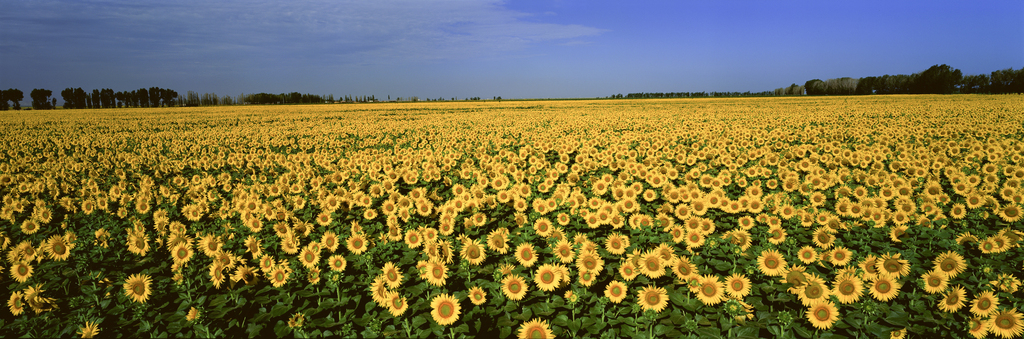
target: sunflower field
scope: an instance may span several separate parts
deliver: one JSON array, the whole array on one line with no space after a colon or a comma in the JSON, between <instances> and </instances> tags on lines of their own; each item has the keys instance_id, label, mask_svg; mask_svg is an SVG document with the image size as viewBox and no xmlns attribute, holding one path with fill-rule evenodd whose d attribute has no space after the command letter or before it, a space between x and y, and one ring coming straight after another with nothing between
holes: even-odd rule
<instances>
[{"instance_id":1,"label":"sunflower field","mask_svg":"<svg viewBox=\"0 0 1024 339\"><path fill-rule=\"evenodd\" d=\"M1024 331L1022 313L1024 169L1024 100L1014 95L951 95L633 100L528 101L126 109L76 111L0 112L0 250L0 285L8 306L0 318L0 337L246 337L269 336L322 337L692 337L877 338L881 337L1018 338Z\"/></svg>"}]
</instances>

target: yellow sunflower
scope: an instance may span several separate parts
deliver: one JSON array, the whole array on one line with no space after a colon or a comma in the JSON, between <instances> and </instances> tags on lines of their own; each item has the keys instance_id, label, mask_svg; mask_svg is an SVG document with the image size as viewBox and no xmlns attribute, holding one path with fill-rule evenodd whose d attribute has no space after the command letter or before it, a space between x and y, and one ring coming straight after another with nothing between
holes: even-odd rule
<instances>
[{"instance_id":1,"label":"yellow sunflower","mask_svg":"<svg viewBox=\"0 0 1024 339\"><path fill-rule=\"evenodd\" d=\"M631 260L624 260L624 262L620 264L619 268L619 272L622 277L627 281L632 281L636 276L640 274L640 273L633 264Z\"/></svg>"},{"instance_id":2,"label":"yellow sunflower","mask_svg":"<svg viewBox=\"0 0 1024 339\"><path fill-rule=\"evenodd\" d=\"M659 253L655 251L649 251L641 256L639 264L639 269L640 273L653 279L663 276L665 272L665 266L667 263Z\"/></svg>"},{"instance_id":3,"label":"yellow sunflower","mask_svg":"<svg viewBox=\"0 0 1024 339\"><path fill-rule=\"evenodd\" d=\"M580 270L579 275L578 282L584 286L588 287L592 285L596 279L597 273L586 270Z\"/></svg>"},{"instance_id":4,"label":"yellow sunflower","mask_svg":"<svg viewBox=\"0 0 1024 339\"><path fill-rule=\"evenodd\" d=\"M81 338L92 338L100 333L100 329L98 326L98 322L93 322L87 321L83 327L80 327L77 333L81 335Z\"/></svg>"},{"instance_id":5,"label":"yellow sunflower","mask_svg":"<svg viewBox=\"0 0 1024 339\"><path fill-rule=\"evenodd\" d=\"M469 289L469 297L471 302L475 305L481 305L485 303L487 299L486 298L487 294L483 289L478 286L475 286Z\"/></svg>"},{"instance_id":6,"label":"yellow sunflower","mask_svg":"<svg viewBox=\"0 0 1024 339\"><path fill-rule=\"evenodd\" d=\"M353 233L347 240L346 245L348 250L355 254L361 254L367 250L366 240L363 234L359 233Z\"/></svg>"},{"instance_id":7,"label":"yellow sunflower","mask_svg":"<svg viewBox=\"0 0 1024 339\"><path fill-rule=\"evenodd\" d=\"M209 266L209 270L210 280L215 288L219 289L221 284L227 279L223 272L224 266L219 263L215 263Z\"/></svg>"},{"instance_id":8,"label":"yellow sunflower","mask_svg":"<svg viewBox=\"0 0 1024 339\"><path fill-rule=\"evenodd\" d=\"M829 297L831 292L829 288L825 285L823 280L812 273L806 275L807 281L804 285L798 288L798 297L805 306L810 306L820 301L827 300Z\"/></svg>"},{"instance_id":9,"label":"yellow sunflower","mask_svg":"<svg viewBox=\"0 0 1024 339\"><path fill-rule=\"evenodd\" d=\"M502 279L502 291L507 298L511 300L521 300L527 292L528 288L524 279L515 274L511 274Z\"/></svg>"},{"instance_id":10,"label":"yellow sunflower","mask_svg":"<svg viewBox=\"0 0 1024 339\"><path fill-rule=\"evenodd\" d=\"M831 228L827 227L818 227L813 234L812 239L815 245L823 249L827 249L831 247L834 243L835 237L831 232L835 232Z\"/></svg>"},{"instance_id":11,"label":"yellow sunflower","mask_svg":"<svg viewBox=\"0 0 1024 339\"><path fill-rule=\"evenodd\" d=\"M560 262L565 263L570 263L574 259L575 253L573 250L572 245L565 238L557 243L556 244L553 252Z\"/></svg>"},{"instance_id":12,"label":"yellow sunflower","mask_svg":"<svg viewBox=\"0 0 1024 339\"><path fill-rule=\"evenodd\" d=\"M933 262L935 270L945 275L951 279L955 277L966 269L966 262L963 257L958 252L948 251L939 255Z\"/></svg>"},{"instance_id":13,"label":"yellow sunflower","mask_svg":"<svg viewBox=\"0 0 1024 339\"><path fill-rule=\"evenodd\" d=\"M810 246L804 246L799 250L797 255L799 260L805 264L810 264L818 260L818 254L815 248Z\"/></svg>"},{"instance_id":14,"label":"yellow sunflower","mask_svg":"<svg viewBox=\"0 0 1024 339\"><path fill-rule=\"evenodd\" d=\"M776 245L780 244L785 241L787 234L786 230L779 226L775 226L768 229L767 233L769 242Z\"/></svg>"},{"instance_id":15,"label":"yellow sunflower","mask_svg":"<svg viewBox=\"0 0 1024 339\"><path fill-rule=\"evenodd\" d=\"M550 292L557 288L560 282L561 276L557 268L550 264L543 264L538 268L534 277L535 282L540 290Z\"/></svg>"},{"instance_id":16,"label":"yellow sunflower","mask_svg":"<svg viewBox=\"0 0 1024 339\"><path fill-rule=\"evenodd\" d=\"M63 261L67 259L70 255L70 248L66 238L62 236L58 235L52 235L45 243L46 251L52 259L59 261Z\"/></svg>"},{"instance_id":17,"label":"yellow sunflower","mask_svg":"<svg viewBox=\"0 0 1024 339\"><path fill-rule=\"evenodd\" d=\"M651 310L655 311L656 313L660 313L667 305L668 300L667 291L661 287L655 287L652 285L648 285L648 286L640 290L637 296L638 302L644 311Z\"/></svg>"},{"instance_id":18,"label":"yellow sunflower","mask_svg":"<svg viewBox=\"0 0 1024 339\"><path fill-rule=\"evenodd\" d=\"M245 265L241 265L236 268L234 273L230 276L232 282L236 282L243 281L247 285L255 285L257 280L256 271L255 269L249 266Z\"/></svg>"},{"instance_id":19,"label":"yellow sunflower","mask_svg":"<svg viewBox=\"0 0 1024 339\"><path fill-rule=\"evenodd\" d=\"M921 278L924 284L924 288L926 293L932 294L945 292L947 288L948 284L948 276L942 272L937 270L932 270L922 275Z\"/></svg>"},{"instance_id":20,"label":"yellow sunflower","mask_svg":"<svg viewBox=\"0 0 1024 339\"><path fill-rule=\"evenodd\" d=\"M617 233L613 233L606 238L605 245L606 250L610 253L617 255L621 255L625 253L626 249L629 245L628 237L622 235Z\"/></svg>"},{"instance_id":21,"label":"yellow sunflower","mask_svg":"<svg viewBox=\"0 0 1024 339\"><path fill-rule=\"evenodd\" d=\"M886 274L895 279L905 276L909 274L910 266L908 261L900 258L901 253L892 254L887 252L876 262L876 270L882 274Z\"/></svg>"},{"instance_id":22,"label":"yellow sunflower","mask_svg":"<svg viewBox=\"0 0 1024 339\"><path fill-rule=\"evenodd\" d=\"M764 274L770 276L779 276L786 267L787 265L785 260L779 252L773 249L763 250L757 259L758 265L758 269Z\"/></svg>"},{"instance_id":23,"label":"yellow sunflower","mask_svg":"<svg viewBox=\"0 0 1024 339\"><path fill-rule=\"evenodd\" d=\"M739 273L735 273L726 278L725 286L726 286L725 291L731 296L735 298L741 299L748 295L751 291L750 280L745 276Z\"/></svg>"},{"instance_id":24,"label":"yellow sunflower","mask_svg":"<svg viewBox=\"0 0 1024 339\"><path fill-rule=\"evenodd\" d=\"M422 245L422 238L420 234L417 230L409 230L406 234L404 240L406 245L411 249L417 248Z\"/></svg>"},{"instance_id":25,"label":"yellow sunflower","mask_svg":"<svg viewBox=\"0 0 1024 339\"><path fill-rule=\"evenodd\" d=\"M831 251L831 255L829 257L829 261L834 265L838 267L844 266L848 264L851 260L853 255L851 251L843 247L837 246Z\"/></svg>"},{"instance_id":26,"label":"yellow sunflower","mask_svg":"<svg viewBox=\"0 0 1024 339\"><path fill-rule=\"evenodd\" d=\"M969 320L970 326L968 330L969 334L976 338L985 338L990 331L991 324L990 320L986 318L974 317Z\"/></svg>"},{"instance_id":27,"label":"yellow sunflower","mask_svg":"<svg viewBox=\"0 0 1024 339\"><path fill-rule=\"evenodd\" d=\"M990 320L990 331L1003 338L1011 338L1020 336L1024 331L1024 321L1022 321L1022 314L1018 312L1014 307L1010 309L1004 309L994 314Z\"/></svg>"},{"instance_id":28,"label":"yellow sunflower","mask_svg":"<svg viewBox=\"0 0 1024 339\"><path fill-rule=\"evenodd\" d=\"M309 269L316 267L319 263L320 259L320 255L319 251L315 251L311 246L305 246L300 252L299 259L300 263L305 267Z\"/></svg>"},{"instance_id":29,"label":"yellow sunflower","mask_svg":"<svg viewBox=\"0 0 1024 339\"><path fill-rule=\"evenodd\" d=\"M448 276L448 270L447 266L438 262L434 261L428 261L426 268L426 278L429 284L436 286L443 286Z\"/></svg>"},{"instance_id":30,"label":"yellow sunflower","mask_svg":"<svg viewBox=\"0 0 1024 339\"><path fill-rule=\"evenodd\" d=\"M23 313L24 313L24 303L23 299L24 297L23 293L19 291L13 292L8 301L8 305L11 312L15 317Z\"/></svg>"},{"instance_id":31,"label":"yellow sunflower","mask_svg":"<svg viewBox=\"0 0 1024 339\"><path fill-rule=\"evenodd\" d=\"M863 293L863 283L857 276L850 274L843 274L836 277L832 293L836 296L839 302L843 304L850 304L859 301Z\"/></svg>"},{"instance_id":32,"label":"yellow sunflower","mask_svg":"<svg viewBox=\"0 0 1024 339\"><path fill-rule=\"evenodd\" d=\"M332 253L336 251L340 244L338 241L337 235L331 231L326 231L322 236L320 242L326 249Z\"/></svg>"},{"instance_id":33,"label":"yellow sunflower","mask_svg":"<svg viewBox=\"0 0 1024 339\"><path fill-rule=\"evenodd\" d=\"M10 271L15 280L16 280L20 283L26 282L28 278L32 276L34 270L32 266L26 262L23 261L11 266Z\"/></svg>"},{"instance_id":34,"label":"yellow sunflower","mask_svg":"<svg viewBox=\"0 0 1024 339\"><path fill-rule=\"evenodd\" d=\"M445 326L452 324L459 319L460 311L460 306L458 300L447 294L440 294L432 299L431 304L431 315L436 323L440 325Z\"/></svg>"},{"instance_id":35,"label":"yellow sunflower","mask_svg":"<svg viewBox=\"0 0 1024 339\"><path fill-rule=\"evenodd\" d=\"M401 283L404 277L395 265L391 262L386 262L382 269L385 281L390 289L394 289L398 287Z\"/></svg>"},{"instance_id":36,"label":"yellow sunflower","mask_svg":"<svg viewBox=\"0 0 1024 339\"><path fill-rule=\"evenodd\" d=\"M408 305L405 298L399 295L398 293L390 291L386 293L385 302L388 308L388 311L395 317L399 317L408 309Z\"/></svg>"},{"instance_id":37,"label":"yellow sunflower","mask_svg":"<svg viewBox=\"0 0 1024 339\"><path fill-rule=\"evenodd\" d=\"M954 313L963 307L965 302L966 294L965 290L960 286L958 285L951 288L938 303L939 309L945 312Z\"/></svg>"},{"instance_id":38,"label":"yellow sunflower","mask_svg":"<svg viewBox=\"0 0 1024 339\"><path fill-rule=\"evenodd\" d=\"M280 287L284 285L288 280L291 273L291 270L287 267L283 265L276 265L268 274L268 278L271 282L274 287Z\"/></svg>"},{"instance_id":39,"label":"yellow sunflower","mask_svg":"<svg viewBox=\"0 0 1024 339\"><path fill-rule=\"evenodd\" d=\"M518 331L518 339L536 338L540 339L555 338L554 334L552 333L546 320L535 319L522 324Z\"/></svg>"},{"instance_id":40,"label":"yellow sunflower","mask_svg":"<svg viewBox=\"0 0 1024 339\"><path fill-rule=\"evenodd\" d=\"M975 297L971 304L970 312L979 317L988 317L997 310L996 309L999 305L999 298L991 291L984 291Z\"/></svg>"},{"instance_id":41,"label":"yellow sunflower","mask_svg":"<svg viewBox=\"0 0 1024 339\"><path fill-rule=\"evenodd\" d=\"M479 265L486 259L486 255L484 251L482 246L474 240L467 243L462 247L460 255L463 259L467 260L470 264L475 265Z\"/></svg>"},{"instance_id":42,"label":"yellow sunflower","mask_svg":"<svg viewBox=\"0 0 1024 339\"><path fill-rule=\"evenodd\" d=\"M525 242L516 247L515 254L515 258L522 266L526 267L530 267L537 261L537 257L534 250L533 246L530 244Z\"/></svg>"},{"instance_id":43,"label":"yellow sunflower","mask_svg":"<svg viewBox=\"0 0 1024 339\"><path fill-rule=\"evenodd\" d=\"M624 300L628 293L628 289L626 285L618 281L612 280L614 281L609 282L605 290L604 295L609 298L610 301L614 303L619 303Z\"/></svg>"},{"instance_id":44,"label":"yellow sunflower","mask_svg":"<svg viewBox=\"0 0 1024 339\"><path fill-rule=\"evenodd\" d=\"M672 266L672 270L678 279L686 279L691 277L697 274L696 269L688 258L684 256L677 257Z\"/></svg>"},{"instance_id":45,"label":"yellow sunflower","mask_svg":"<svg viewBox=\"0 0 1024 339\"><path fill-rule=\"evenodd\" d=\"M822 330L826 330L832 327L839 318L839 312L835 305L830 301L825 300L823 301L819 301L809 307L806 313L808 319L814 327Z\"/></svg>"},{"instance_id":46,"label":"yellow sunflower","mask_svg":"<svg viewBox=\"0 0 1024 339\"><path fill-rule=\"evenodd\" d=\"M901 286L896 278L884 273L876 276L871 282L868 290L875 299L885 302L895 298L897 295Z\"/></svg>"},{"instance_id":47,"label":"yellow sunflower","mask_svg":"<svg viewBox=\"0 0 1024 339\"><path fill-rule=\"evenodd\" d=\"M150 287L151 283L151 279L148 275L142 274L133 274L126 279L124 286L124 292L126 296L136 302L144 304L147 300L152 292Z\"/></svg>"},{"instance_id":48,"label":"yellow sunflower","mask_svg":"<svg viewBox=\"0 0 1024 339\"><path fill-rule=\"evenodd\" d=\"M715 305L722 302L725 298L724 286L715 275L705 275L698 278L698 283L691 288L697 295L699 300L706 305Z\"/></svg>"}]
</instances>

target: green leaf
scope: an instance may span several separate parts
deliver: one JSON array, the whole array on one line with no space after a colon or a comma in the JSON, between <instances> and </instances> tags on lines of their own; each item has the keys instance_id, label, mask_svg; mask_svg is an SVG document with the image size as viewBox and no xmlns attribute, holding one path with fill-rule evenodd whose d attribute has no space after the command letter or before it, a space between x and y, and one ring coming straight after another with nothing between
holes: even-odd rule
<instances>
[{"instance_id":1,"label":"green leaf","mask_svg":"<svg viewBox=\"0 0 1024 339\"><path fill-rule=\"evenodd\" d=\"M209 306L212 307L216 307L222 305L226 302L226 295L222 294L220 294L210 301Z\"/></svg>"},{"instance_id":2,"label":"green leaf","mask_svg":"<svg viewBox=\"0 0 1024 339\"><path fill-rule=\"evenodd\" d=\"M181 323L176 321L177 322L171 322L167 325L166 329L169 333L174 334L178 333L180 332L182 328L182 324Z\"/></svg>"},{"instance_id":3,"label":"green leaf","mask_svg":"<svg viewBox=\"0 0 1024 339\"><path fill-rule=\"evenodd\" d=\"M562 327L566 327L567 326L569 321L568 316L564 314L559 314L552 322L552 324L558 326ZM498 326L501 326L500 322Z\"/></svg>"},{"instance_id":4,"label":"green leaf","mask_svg":"<svg viewBox=\"0 0 1024 339\"><path fill-rule=\"evenodd\" d=\"M283 321L277 321L279 322L275 325L274 330L275 334L279 337L285 337L292 333L292 331L290 327Z\"/></svg>"},{"instance_id":5,"label":"green leaf","mask_svg":"<svg viewBox=\"0 0 1024 339\"><path fill-rule=\"evenodd\" d=\"M696 333L702 338L717 338L721 337L721 332L718 327L704 326L697 328Z\"/></svg>"},{"instance_id":6,"label":"green leaf","mask_svg":"<svg viewBox=\"0 0 1024 339\"><path fill-rule=\"evenodd\" d=\"M271 317L277 317L282 315L288 312L291 308L291 307L284 304L279 303L273 307L269 313Z\"/></svg>"},{"instance_id":7,"label":"green leaf","mask_svg":"<svg viewBox=\"0 0 1024 339\"><path fill-rule=\"evenodd\" d=\"M808 329L802 326L794 326L795 332L800 336L806 338L810 338L814 337L814 333L812 332Z\"/></svg>"},{"instance_id":8,"label":"green leaf","mask_svg":"<svg viewBox=\"0 0 1024 339\"><path fill-rule=\"evenodd\" d=\"M867 324L866 329L868 333L877 338L883 338L889 336L891 332L894 328L887 327L874 322L870 322L872 323Z\"/></svg>"}]
</instances>

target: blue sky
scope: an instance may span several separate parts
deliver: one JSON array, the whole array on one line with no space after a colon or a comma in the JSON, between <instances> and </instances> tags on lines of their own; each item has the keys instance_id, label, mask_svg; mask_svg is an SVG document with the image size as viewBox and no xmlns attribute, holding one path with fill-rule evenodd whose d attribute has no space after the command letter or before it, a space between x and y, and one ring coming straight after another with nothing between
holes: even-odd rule
<instances>
[{"instance_id":1,"label":"blue sky","mask_svg":"<svg viewBox=\"0 0 1024 339\"><path fill-rule=\"evenodd\" d=\"M296 92L320 94L434 98L494 97L521 98L602 97L618 93L700 91L763 91L816 79L914 73L944 62L970 75L1024 66L1024 1L480 1L458 0L374 1L122 1L6 0L0 15L0 88L19 88L27 95L32 88L50 88L60 103L59 91L67 87L110 88L119 91L153 86L221 95Z\"/></svg>"}]
</instances>

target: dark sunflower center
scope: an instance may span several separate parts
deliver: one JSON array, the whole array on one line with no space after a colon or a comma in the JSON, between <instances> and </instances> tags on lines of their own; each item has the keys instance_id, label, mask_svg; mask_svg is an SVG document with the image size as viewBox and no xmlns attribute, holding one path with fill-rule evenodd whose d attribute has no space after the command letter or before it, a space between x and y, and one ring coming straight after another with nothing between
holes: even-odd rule
<instances>
[{"instance_id":1,"label":"dark sunflower center","mask_svg":"<svg viewBox=\"0 0 1024 339\"><path fill-rule=\"evenodd\" d=\"M553 276L552 274L548 272L544 272L541 276L541 280L545 283L551 283L553 280Z\"/></svg>"},{"instance_id":2,"label":"dark sunflower center","mask_svg":"<svg viewBox=\"0 0 1024 339\"><path fill-rule=\"evenodd\" d=\"M717 291L717 290L714 285L710 284L705 284L702 289L702 293L705 295L710 297L716 295Z\"/></svg>"},{"instance_id":3,"label":"dark sunflower center","mask_svg":"<svg viewBox=\"0 0 1024 339\"><path fill-rule=\"evenodd\" d=\"M453 314L453 309L451 305L447 303L440 305L439 310L439 314L440 312L441 316L446 318L452 316Z\"/></svg>"},{"instance_id":4,"label":"dark sunflower center","mask_svg":"<svg viewBox=\"0 0 1024 339\"><path fill-rule=\"evenodd\" d=\"M979 308L983 310L988 309L991 305L991 304L990 300L986 299L984 299L979 302Z\"/></svg>"},{"instance_id":5,"label":"dark sunflower center","mask_svg":"<svg viewBox=\"0 0 1024 339\"><path fill-rule=\"evenodd\" d=\"M133 292L137 295L143 295L145 291L145 287L140 283L137 283L132 286L132 288Z\"/></svg>"},{"instance_id":6,"label":"dark sunflower center","mask_svg":"<svg viewBox=\"0 0 1024 339\"><path fill-rule=\"evenodd\" d=\"M855 288L853 283L846 281L844 281L840 286L840 291L844 294L845 294L849 295L854 293L855 292Z\"/></svg>"},{"instance_id":7,"label":"dark sunflower center","mask_svg":"<svg viewBox=\"0 0 1024 339\"><path fill-rule=\"evenodd\" d=\"M876 284L876 287L879 292L886 293L891 289L891 285L887 282L883 281Z\"/></svg>"},{"instance_id":8,"label":"dark sunflower center","mask_svg":"<svg viewBox=\"0 0 1024 339\"><path fill-rule=\"evenodd\" d=\"M658 295L654 293L649 293L647 297L647 301L649 305L655 305L659 303L660 299Z\"/></svg>"},{"instance_id":9,"label":"dark sunflower center","mask_svg":"<svg viewBox=\"0 0 1024 339\"><path fill-rule=\"evenodd\" d=\"M775 258L768 258L766 259L765 260L765 266L770 269L774 269L778 267L779 263L778 262Z\"/></svg>"},{"instance_id":10,"label":"dark sunflower center","mask_svg":"<svg viewBox=\"0 0 1024 339\"><path fill-rule=\"evenodd\" d=\"M617 295L621 294L621 288L617 286L616 286L612 288L611 291L612 294L617 296Z\"/></svg>"},{"instance_id":11,"label":"dark sunflower center","mask_svg":"<svg viewBox=\"0 0 1024 339\"><path fill-rule=\"evenodd\" d=\"M736 291L742 291L744 288L744 283L741 281L736 280L732 282L732 288Z\"/></svg>"},{"instance_id":12,"label":"dark sunflower center","mask_svg":"<svg viewBox=\"0 0 1024 339\"><path fill-rule=\"evenodd\" d=\"M18 267L18 274L21 275L27 275L28 273L28 267L22 265Z\"/></svg>"},{"instance_id":13,"label":"dark sunflower center","mask_svg":"<svg viewBox=\"0 0 1024 339\"><path fill-rule=\"evenodd\" d=\"M821 309L815 310L815 317L820 321L826 321L829 319L830 315L829 311L826 309Z\"/></svg>"},{"instance_id":14,"label":"dark sunflower center","mask_svg":"<svg viewBox=\"0 0 1024 339\"><path fill-rule=\"evenodd\" d=\"M929 284L929 286L933 287L937 287L940 286L941 282L941 279L934 277L933 277L928 280Z\"/></svg>"},{"instance_id":15,"label":"dark sunflower center","mask_svg":"<svg viewBox=\"0 0 1024 339\"><path fill-rule=\"evenodd\" d=\"M518 293L520 290L520 286L519 284L514 282L515 283L510 284L509 289L510 291L514 293Z\"/></svg>"},{"instance_id":16,"label":"dark sunflower center","mask_svg":"<svg viewBox=\"0 0 1024 339\"><path fill-rule=\"evenodd\" d=\"M1001 329L1006 330L1008 330L1012 328L1015 324L1016 323L1009 318L1005 317L1000 317L995 321L995 325Z\"/></svg>"},{"instance_id":17,"label":"dark sunflower center","mask_svg":"<svg viewBox=\"0 0 1024 339\"><path fill-rule=\"evenodd\" d=\"M532 338L541 339L545 338L544 333L541 329L537 328L534 328L530 330L529 337Z\"/></svg>"}]
</instances>

